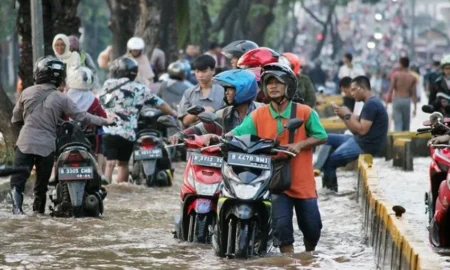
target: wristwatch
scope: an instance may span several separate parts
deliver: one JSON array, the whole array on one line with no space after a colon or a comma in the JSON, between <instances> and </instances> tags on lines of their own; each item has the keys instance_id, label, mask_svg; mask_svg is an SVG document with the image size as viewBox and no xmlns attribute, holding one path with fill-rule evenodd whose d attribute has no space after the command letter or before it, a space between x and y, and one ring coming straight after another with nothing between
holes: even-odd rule
<instances>
[{"instance_id":1,"label":"wristwatch","mask_svg":"<svg viewBox=\"0 0 450 270\"><path fill-rule=\"evenodd\" d=\"M352 114L350 113L347 114L343 116L345 117L343 119L346 121L351 119Z\"/></svg>"}]
</instances>

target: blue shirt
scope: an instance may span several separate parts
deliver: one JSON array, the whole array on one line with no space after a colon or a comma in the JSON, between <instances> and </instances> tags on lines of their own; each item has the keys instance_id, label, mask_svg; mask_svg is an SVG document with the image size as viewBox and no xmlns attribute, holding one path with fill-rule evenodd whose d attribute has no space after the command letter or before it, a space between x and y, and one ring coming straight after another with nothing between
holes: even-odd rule
<instances>
[{"instance_id":1,"label":"blue shirt","mask_svg":"<svg viewBox=\"0 0 450 270\"><path fill-rule=\"evenodd\" d=\"M385 107L377 97L373 96L366 101L361 112L360 117L360 121L364 119L373 122L367 134L365 135L361 135L355 134L355 138L358 144L362 150L366 153L374 155L381 149L383 148L386 141L388 129L388 117L387 112Z\"/></svg>"}]
</instances>

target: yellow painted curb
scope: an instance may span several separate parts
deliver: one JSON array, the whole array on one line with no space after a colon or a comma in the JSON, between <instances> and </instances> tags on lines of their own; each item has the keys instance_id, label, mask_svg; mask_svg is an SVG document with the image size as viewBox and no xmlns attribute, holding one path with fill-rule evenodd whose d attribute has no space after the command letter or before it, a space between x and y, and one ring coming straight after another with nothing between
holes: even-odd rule
<instances>
[{"instance_id":1,"label":"yellow painted curb","mask_svg":"<svg viewBox=\"0 0 450 270\"><path fill-rule=\"evenodd\" d=\"M379 186L376 171L372 166L373 161L371 155L360 155L358 162L358 172L357 193L356 200L360 204L363 215L363 220L364 232L374 250L377 267L383 269L400 269L423 270L432 270L441 269L439 262L439 256L432 251L428 244L420 240L414 235L414 231L406 220L408 211L401 217L396 217L391 203L384 199L381 188Z\"/></svg>"}]
</instances>

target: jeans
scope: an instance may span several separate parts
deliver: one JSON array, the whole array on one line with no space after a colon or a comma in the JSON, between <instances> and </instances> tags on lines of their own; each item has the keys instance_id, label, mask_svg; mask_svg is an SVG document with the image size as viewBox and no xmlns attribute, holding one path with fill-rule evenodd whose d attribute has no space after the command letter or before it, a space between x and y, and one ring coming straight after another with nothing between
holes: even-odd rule
<instances>
[{"instance_id":1,"label":"jeans","mask_svg":"<svg viewBox=\"0 0 450 270\"><path fill-rule=\"evenodd\" d=\"M315 247L319 240L322 227L321 218L316 198L310 199L299 199L290 197L284 193L276 195L274 194L271 195L272 201L272 225L274 236L274 246L285 246L294 243L293 228L293 209L295 208L299 229L303 232L305 246L306 245Z\"/></svg>"},{"instance_id":2,"label":"jeans","mask_svg":"<svg viewBox=\"0 0 450 270\"><path fill-rule=\"evenodd\" d=\"M398 97L398 98L393 99L393 110L394 130L397 131L409 131L410 127L411 109L411 98Z\"/></svg>"},{"instance_id":3,"label":"jeans","mask_svg":"<svg viewBox=\"0 0 450 270\"><path fill-rule=\"evenodd\" d=\"M17 147L15 152L14 167L24 167L28 169L27 171L16 174L11 177L10 182L11 188L15 187L17 191L23 193L25 188L26 183L31 173L34 164L36 167L36 180L34 190L34 195L43 198L45 198L48 187L48 182L51 175L52 169L54 162L54 153L51 153L48 157L43 157L38 155L22 153Z\"/></svg>"},{"instance_id":4,"label":"jeans","mask_svg":"<svg viewBox=\"0 0 450 270\"><path fill-rule=\"evenodd\" d=\"M336 178L336 169L345 165L357 159L359 155L363 153L361 149L355 139L353 135L337 134L328 134L328 139L326 145L330 145L333 150L329 156L323 167L324 177L327 178Z\"/></svg>"}]
</instances>

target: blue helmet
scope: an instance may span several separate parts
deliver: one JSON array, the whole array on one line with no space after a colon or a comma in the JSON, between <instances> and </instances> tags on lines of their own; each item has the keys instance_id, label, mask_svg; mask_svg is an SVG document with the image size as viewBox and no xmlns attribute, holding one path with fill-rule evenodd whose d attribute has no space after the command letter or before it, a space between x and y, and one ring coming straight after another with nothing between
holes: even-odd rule
<instances>
[{"instance_id":1,"label":"blue helmet","mask_svg":"<svg viewBox=\"0 0 450 270\"><path fill-rule=\"evenodd\" d=\"M184 64L184 68L186 73L186 78L190 78L189 77L191 74L191 65L188 60L184 59L176 61L178 62L182 62L180 63Z\"/></svg>"},{"instance_id":2,"label":"blue helmet","mask_svg":"<svg viewBox=\"0 0 450 270\"><path fill-rule=\"evenodd\" d=\"M249 71L240 69L235 69L222 72L214 76L213 80L225 88L229 87L234 88L236 92L233 103L227 105L236 105L252 101L256 97L258 88L255 75ZM226 103L227 102L225 97L224 99Z\"/></svg>"}]
</instances>

